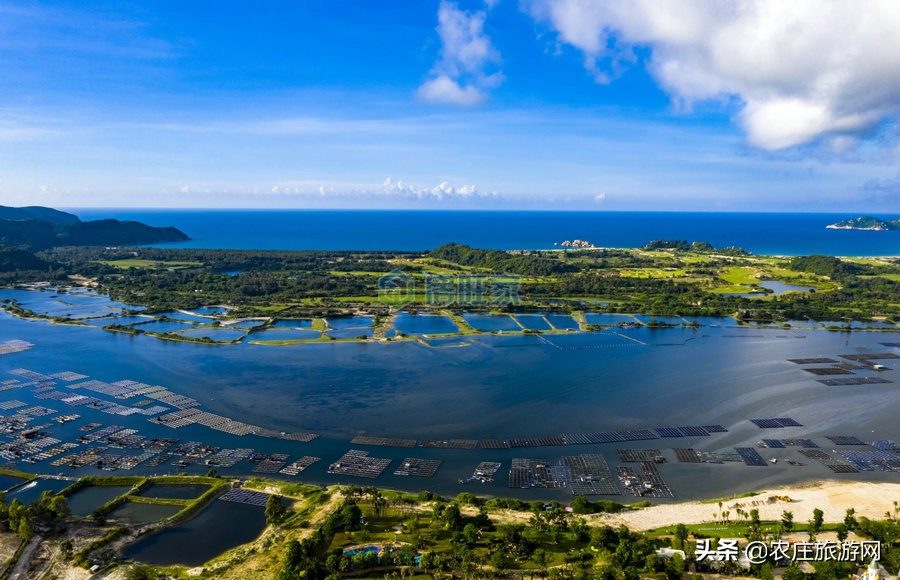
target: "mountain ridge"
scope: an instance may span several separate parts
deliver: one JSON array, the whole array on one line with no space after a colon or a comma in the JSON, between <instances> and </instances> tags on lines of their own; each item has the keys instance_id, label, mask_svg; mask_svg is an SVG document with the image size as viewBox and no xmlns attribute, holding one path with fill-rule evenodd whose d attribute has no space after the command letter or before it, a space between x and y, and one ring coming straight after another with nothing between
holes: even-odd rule
<instances>
[{"instance_id":1,"label":"mountain ridge","mask_svg":"<svg viewBox=\"0 0 900 580\"><path fill-rule=\"evenodd\" d=\"M83 221L76 215L41 206L17 207L0 206L0 245L25 250L41 250L59 246L118 245L129 245L190 240L188 236L176 228L151 226L135 221L122 221L115 219Z\"/></svg>"}]
</instances>

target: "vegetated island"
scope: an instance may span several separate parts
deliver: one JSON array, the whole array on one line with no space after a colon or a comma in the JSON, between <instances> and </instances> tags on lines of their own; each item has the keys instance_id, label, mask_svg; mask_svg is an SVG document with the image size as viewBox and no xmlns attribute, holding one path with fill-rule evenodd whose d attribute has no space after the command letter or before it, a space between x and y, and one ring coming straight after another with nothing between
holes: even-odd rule
<instances>
[{"instance_id":1,"label":"vegetated island","mask_svg":"<svg viewBox=\"0 0 900 580\"><path fill-rule=\"evenodd\" d=\"M900 230L900 218L896 218L891 220L884 220L869 216L862 216L856 218L844 220L826 226L827 229L858 230L877 231L895 231Z\"/></svg>"},{"instance_id":2,"label":"vegetated island","mask_svg":"<svg viewBox=\"0 0 900 580\"><path fill-rule=\"evenodd\" d=\"M0 247L4 246L16 250L43 250L56 247L71 246L108 246L135 245L164 242L186 241L190 239L186 234L173 227L154 227L135 221L122 221L115 219L83 221L76 215L50 208L37 206L15 208L17 207L0 206Z\"/></svg>"}]
</instances>

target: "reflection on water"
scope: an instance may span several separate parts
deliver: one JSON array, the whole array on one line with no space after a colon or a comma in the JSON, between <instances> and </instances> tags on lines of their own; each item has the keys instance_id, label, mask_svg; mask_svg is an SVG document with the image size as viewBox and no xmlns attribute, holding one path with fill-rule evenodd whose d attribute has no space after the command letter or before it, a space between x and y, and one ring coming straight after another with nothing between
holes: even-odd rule
<instances>
[{"instance_id":1,"label":"reflection on water","mask_svg":"<svg viewBox=\"0 0 900 580\"><path fill-rule=\"evenodd\" d=\"M138 495L145 497L156 498L189 499L193 499L197 498L210 488L208 486L200 485L174 485L154 484L138 493Z\"/></svg>"},{"instance_id":2,"label":"reflection on water","mask_svg":"<svg viewBox=\"0 0 900 580\"><path fill-rule=\"evenodd\" d=\"M261 452L313 455L324 459L301 474L301 480L335 484L340 478L326 474L327 465L352 447L349 439L361 432L375 436L421 438L493 438L557 436L561 434L663 426L722 424L730 431L710 437L653 443L711 450L754 445L763 434L748 418L792 416L805 425L775 437L846 434L883 439L898 439L895 414L900 403L899 372L892 364L886 371L855 370L858 376L880 376L894 383L860 387L826 387L790 359L900 351L878 343L898 341L896 334L881 332L829 332L821 329L740 327L733 319L698 318L699 328L610 328L597 332L541 335L484 335L431 341L438 349L414 342L321 343L288 347L244 345L218 347L144 339L82 327L27 321L4 316L0 325L0 340L20 339L35 343L35 348L1 359L3 380L14 377L4 371L21 367L49 373L71 370L105 382L130 379L196 398L205 410L279 431L313 431L323 437L307 444L255 437L234 437L197 425L175 430L148 422L144 416L113 417L83 405L78 423L48 427L51 436L70 441L82 434L77 427L89 420L139 429L141 435L198 440L229 448L252 447ZM498 460L507 468L512 457L557 457L564 454L602 452L615 462L615 445L532 449L459 451L418 449L415 456L444 460L436 477L426 482L429 489L458 494L457 480L468 477L478 460ZM727 486L731 480L710 476L694 481L695 467L669 466L664 470L692 486L674 485L681 497ZM400 478L390 469L374 483L408 489L420 487L423 481ZM756 477L805 478L814 467L790 470L779 465ZM28 388L7 396L71 413L62 402L35 399ZM371 454L400 462L410 450L378 448ZM496 483L479 487L484 493L508 494L502 472ZM594 315L602 320L637 319L622 315ZM232 472L246 474L253 468L245 461ZM747 471L736 470L734 481L747 481ZM34 469L60 471L43 461ZM150 473L175 470L169 463Z\"/></svg>"},{"instance_id":3,"label":"reflection on water","mask_svg":"<svg viewBox=\"0 0 900 580\"><path fill-rule=\"evenodd\" d=\"M459 332L458 327L453 323L451 319L445 316L423 315L418 315L401 312L396 317L394 323L394 328L398 331L407 334L435 334L454 333Z\"/></svg>"},{"instance_id":4,"label":"reflection on water","mask_svg":"<svg viewBox=\"0 0 900 580\"><path fill-rule=\"evenodd\" d=\"M129 502L125 502L109 514L108 518L114 521L122 521L131 524L138 524L149 523L169 517L175 514L183 508L182 506L158 505Z\"/></svg>"},{"instance_id":5,"label":"reflection on water","mask_svg":"<svg viewBox=\"0 0 900 580\"><path fill-rule=\"evenodd\" d=\"M77 491L68 498L69 506L73 515L80 516L86 516L90 514L102 505L127 492L131 486L111 486L107 487L95 486L90 486Z\"/></svg>"},{"instance_id":6,"label":"reflection on water","mask_svg":"<svg viewBox=\"0 0 900 580\"><path fill-rule=\"evenodd\" d=\"M38 479L6 494L6 498L8 502L17 499L26 506L39 499L42 492L47 491L51 491L57 493L72 484L72 481L42 479Z\"/></svg>"},{"instance_id":7,"label":"reflection on water","mask_svg":"<svg viewBox=\"0 0 900 580\"><path fill-rule=\"evenodd\" d=\"M251 541L259 535L265 526L264 510L260 507L215 500L188 521L145 537L127 548L122 555L126 558L155 565L169 565L180 564L188 566L197 566L231 548Z\"/></svg>"},{"instance_id":8,"label":"reflection on water","mask_svg":"<svg viewBox=\"0 0 900 580\"><path fill-rule=\"evenodd\" d=\"M464 314L463 318L475 329L487 332L491 332L511 330L520 330L519 326L510 316Z\"/></svg>"}]
</instances>

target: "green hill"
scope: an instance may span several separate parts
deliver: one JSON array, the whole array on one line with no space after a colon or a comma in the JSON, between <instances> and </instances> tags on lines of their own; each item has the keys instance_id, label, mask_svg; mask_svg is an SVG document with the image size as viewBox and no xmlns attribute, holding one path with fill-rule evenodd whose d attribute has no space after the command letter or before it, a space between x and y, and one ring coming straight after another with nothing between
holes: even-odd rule
<instances>
[{"instance_id":1,"label":"green hill","mask_svg":"<svg viewBox=\"0 0 900 580\"><path fill-rule=\"evenodd\" d=\"M26 251L17 249L4 247L0 246L0 273L22 271L26 271L45 270L49 267L49 263Z\"/></svg>"},{"instance_id":2,"label":"green hill","mask_svg":"<svg viewBox=\"0 0 900 580\"><path fill-rule=\"evenodd\" d=\"M0 219L14 221L24 221L33 220L50 223L56 225L69 225L77 223L81 221L76 215L46 207L38 206L18 207L0 206Z\"/></svg>"},{"instance_id":3,"label":"green hill","mask_svg":"<svg viewBox=\"0 0 900 580\"><path fill-rule=\"evenodd\" d=\"M188 236L174 227L153 227L139 222L110 219L83 222L77 216L48 208L38 207L16 208L0 206L0 245L29 250L37 250L60 246L117 245L128 245L189 240Z\"/></svg>"}]
</instances>

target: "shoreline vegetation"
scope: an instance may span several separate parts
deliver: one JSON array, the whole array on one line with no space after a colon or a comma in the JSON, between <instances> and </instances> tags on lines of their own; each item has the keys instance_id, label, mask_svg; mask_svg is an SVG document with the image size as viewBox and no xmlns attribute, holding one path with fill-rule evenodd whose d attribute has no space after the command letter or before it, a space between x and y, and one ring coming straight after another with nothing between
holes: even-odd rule
<instances>
[{"instance_id":1,"label":"shoreline vegetation","mask_svg":"<svg viewBox=\"0 0 900 580\"><path fill-rule=\"evenodd\" d=\"M0 272L0 286L51 289L61 294L71 287L89 288L126 304L141 306L122 314L154 316L160 322L185 322L172 312L194 313L189 334L112 320L105 330L136 335L144 333L165 340L222 345L242 342L278 346L312 343L419 340L485 334L550 334L624 327L700 326L694 318L733 318L738 324L783 328L810 320L824 323L813 327L831 331L896 330L900 321L900 258L838 258L827 256L774 257L752 255L738 248L718 249L702 242L654 241L639 249L575 249L523 252L482 250L451 243L429 252L249 251L140 248L58 248L39 253L38 259L55 265L48 270L9 269ZM449 317L457 332L413 333L392 332L394 319L401 312ZM577 327L528 328L515 317L525 314L562 314L574 317ZM13 315L69 324L90 324L92 319L40 314L12 300L4 300L0 306ZM310 336L283 338L262 335L280 320L308 320ZM470 313L510 317L508 330L479 330L462 317ZM334 333L329 321L350 316L365 316L373 319L368 331ZM380 280L386 276L401 277L406 285L401 296L381 294ZM609 324L589 324L585 314L625 314L632 318ZM492 300L490 293L496 283L514 285L507 302ZM220 304L216 312L197 315L194 310ZM450 294L435 296L435 288L450 283ZM223 333L227 329L239 329L241 333Z\"/></svg>"},{"instance_id":2,"label":"shoreline vegetation","mask_svg":"<svg viewBox=\"0 0 900 580\"><path fill-rule=\"evenodd\" d=\"M736 538L742 547L749 542L881 541L881 565L895 575L900 562L900 483L872 483L826 480L753 492L735 497L653 505L649 502L627 505L577 496L568 503L478 497L465 491L454 498L360 486L320 486L258 478L246 479L223 478L212 472L207 476L87 476L57 494L46 492L31 507L3 500L0 518L12 531L0 532L3 545L19 546L6 564L5 577L17 574L33 577L188 578L192 577L285 579L298 578L319 579L476 575L481 578L576 577L621 578L682 578L686 574L740 574L746 577L770 578L800 567L772 560L754 565L702 563L695 556L696 539ZM201 566L153 566L122 559L124 549L150 535L184 523L227 491L238 487L264 496L266 527L249 543L227 548ZM68 499L83 489L95 487L121 487L122 493L98 506L88 516L73 516L68 508ZM109 516L126 502L180 508L176 513L153 522L130 522ZM813 578L837 578L867 565L867 561L844 563L812 561ZM195 499L166 498L166 486L202 486ZM139 495L152 486L156 493L152 498Z\"/></svg>"}]
</instances>

